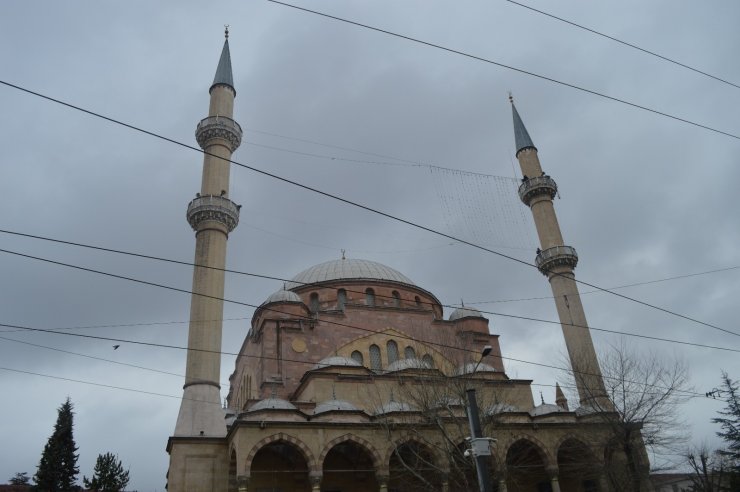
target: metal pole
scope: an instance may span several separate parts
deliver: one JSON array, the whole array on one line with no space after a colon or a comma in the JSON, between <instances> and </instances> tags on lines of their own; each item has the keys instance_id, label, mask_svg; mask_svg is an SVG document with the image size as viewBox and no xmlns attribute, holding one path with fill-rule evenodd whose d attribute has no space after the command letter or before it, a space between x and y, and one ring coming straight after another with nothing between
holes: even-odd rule
<instances>
[{"instance_id":1,"label":"metal pole","mask_svg":"<svg viewBox=\"0 0 740 492\"><path fill-rule=\"evenodd\" d=\"M488 462L490 455L490 440L483 438L480 421L475 389L466 389L468 400L468 417L471 434L471 449L475 457L477 474L480 492L493 492L490 478Z\"/></svg>"}]
</instances>

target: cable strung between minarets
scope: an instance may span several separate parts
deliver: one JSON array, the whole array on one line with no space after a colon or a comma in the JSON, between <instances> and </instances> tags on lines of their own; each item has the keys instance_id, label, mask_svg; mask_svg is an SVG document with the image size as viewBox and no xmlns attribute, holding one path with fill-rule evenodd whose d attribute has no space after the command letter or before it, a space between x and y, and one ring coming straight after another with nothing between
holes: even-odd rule
<instances>
[{"instance_id":1,"label":"cable strung between minarets","mask_svg":"<svg viewBox=\"0 0 740 492\"><path fill-rule=\"evenodd\" d=\"M574 270L578 261L577 253L573 247L564 245L563 239L552 201L557 194L557 186L554 180L542 171L537 149L528 133L510 95L512 107L516 152L523 176L519 191L519 195L523 203L531 209L540 242L536 258L537 268L549 279L563 333L581 404L603 410L610 409L611 405L607 397L600 369L589 329L583 327L588 326L574 274Z\"/></svg>"},{"instance_id":2,"label":"cable strung between minarets","mask_svg":"<svg viewBox=\"0 0 740 492\"><path fill-rule=\"evenodd\" d=\"M220 374L224 284L226 250L228 235L238 224L240 206L228 199L230 163L231 156L241 143L242 130L233 118L235 91L233 81L227 31L225 40L213 83L210 88L210 103L208 116L198 123L195 134L197 142L205 152L203 164L201 191L187 206L187 219L194 230L196 238L195 263L193 274L191 305L184 393L174 433L175 437L222 437L226 435L226 425L220 403Z\"/></svg>"}]
</instances>

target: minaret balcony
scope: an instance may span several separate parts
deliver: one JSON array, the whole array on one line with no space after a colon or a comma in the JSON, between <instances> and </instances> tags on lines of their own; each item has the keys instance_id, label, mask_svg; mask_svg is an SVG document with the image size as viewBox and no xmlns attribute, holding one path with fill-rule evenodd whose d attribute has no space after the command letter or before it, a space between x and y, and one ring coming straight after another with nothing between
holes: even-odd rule
<instances>
[{"instance_id":1,"label":"minaret balcony","mask_svg":"<svg viewBox=\"0 0 740 492\"><path fill-rule=\"evenodd\" d=\"M240 126L237 122L230 118L222 116L209 116L198 123L195 134L197 142L204 151L212 139L220 139L226 142L232 153L240 146L243 132Z\"/></svg>"},{"instance_id":2,"label":"minaret balcony","mask_svg":"<svg viewBox=\"0 0 740 492\"><path fill-rule=\"evenodd\" d=\"M222 196L210 195L205 195L197 197L189 203L186 216L189 223L194 230L198 231L201 224L206 221L215 221L223 224L228 232L232 232L238 223L240 206L228 199Z\"/></svg>"},{"instance_id":3,"label":"minaret balcony","mask_svg":"<svg viewBox=\"0 0 740 492\"><path fill-rule=\"evenodd\" d=\"M552 199L557 195L557 186L554 180L549 176L544 174L541 176L528 178L523 181L518 190L520 198L525 205L529 206L533 198L544 195Z\"/></svg>"},{"instance_id":4,"label":"minaret balcony","mask_svg":"<svg viewBox=\"0 0 740 492\"><path fill-rule=\"evenodd\" d=\"M568 246L555 246L538 252L535 263L540 272L547 276L555 267L566 267L574 270L578 262L578 256L574 247Z\"/></svg>"}]
</instances>

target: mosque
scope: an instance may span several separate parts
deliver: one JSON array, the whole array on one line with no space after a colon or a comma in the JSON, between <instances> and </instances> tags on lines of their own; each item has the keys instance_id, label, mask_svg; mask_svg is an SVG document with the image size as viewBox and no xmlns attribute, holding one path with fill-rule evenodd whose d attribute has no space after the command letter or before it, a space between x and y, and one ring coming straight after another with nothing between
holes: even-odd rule
<instances>
[{"instance_id":1,"label":"mosque","mask_svg":"<svg viewBox=\"0 0 740 492\"><path fill-rule=\"evenodd\" d=\"M530 379L511 379L506 372L498 335L491 334L488 321L478 310L462 307L446 315L436 295L397 270L377 262L344 257L307 268L267 298L255 312L234 366L225 407L220 400L221 324L223 313L224 275L227 235L238 225L239 207L229 197L229 159L241 142L242 130L232 116L235 95L227 34L210 93L209 113L196 128L196 139L205 152L201 190L187 207L187 219L197 235L185 383L175 430L166 447L171 459L167 476L169 492L194 491L325 492L461 491L478 490L477 469L488 483L486 490L502 492L547 491L603 492L617 490L605 464L613 457L605 418L610 408L573 272L578 259L575 249L564 244L553 206L558 185L542 171L536 149L512 101L516 153L524 178L519 189L520 199L532 210L540 242L535 263L552 286L580 401L571 406L558 386L552 390L555 403L534 400ZM483 436L493 438L481 466L470 455L467 390L475 389ZM643 456L640 465L646 474L647 459Z\"/></svg>"}]
</instances>

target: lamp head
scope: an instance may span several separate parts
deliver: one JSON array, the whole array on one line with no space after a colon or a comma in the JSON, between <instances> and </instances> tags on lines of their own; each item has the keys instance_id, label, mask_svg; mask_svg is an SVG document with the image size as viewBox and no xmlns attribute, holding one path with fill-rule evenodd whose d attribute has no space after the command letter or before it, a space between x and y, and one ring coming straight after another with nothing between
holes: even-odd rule
<instances>
[{"instance_id":1,"label":"lamp head","mask_svg":"<svg viewBox=\"0 0 740 492\"><path fill-rule=\"evenodd\" d=\"M492 351L492 346L488 345L486 345L483 349L481 356L481 357L485 357L489 355Z\"/></svg>"}]
</instances>

